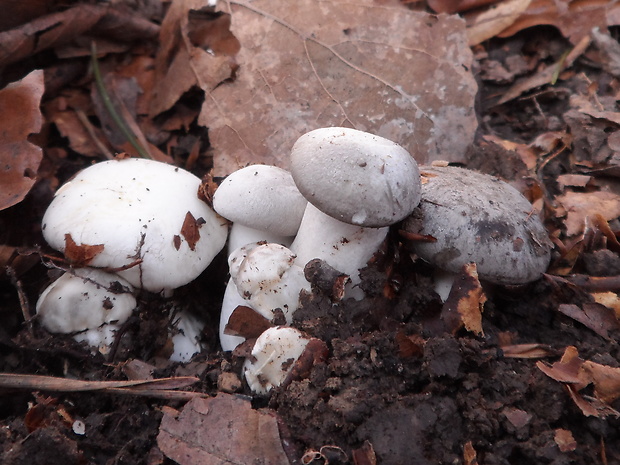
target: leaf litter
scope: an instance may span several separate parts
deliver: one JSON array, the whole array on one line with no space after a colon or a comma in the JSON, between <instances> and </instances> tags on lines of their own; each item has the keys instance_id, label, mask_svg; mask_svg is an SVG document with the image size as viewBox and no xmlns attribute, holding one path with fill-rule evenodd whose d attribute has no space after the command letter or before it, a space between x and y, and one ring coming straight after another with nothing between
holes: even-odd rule
<instances>
[{"instance_id":1,"label":"leaf litter","mask_svg":"<svg viewBox=\"0 0 620 465\"><path fill-rule=\"evenodd\" d=\"M41 99L43 125L30 124L18 139L42 147L45 155L27 173L18 170L23 196L0 213L3 329L0 335L3 373L44 373L62 387L38 396L45 384L23 385L0 400L5 435L0 440L0 454L7 463L34 464L33 453L54 444L59 454L49 463L250 463L366 464L435 463L618 463L619 366L618 337L620 274L618 155L620 150L616 39L617 9L614 2L506 2L481 8L490 12L481 33L485 40L469 49L474 14L429 16L421 2L408 9L389 2L301 2L228 1L216 10L201 0L180 0L165 5L155 0L140 3L120 2L93 11L88 31L67 21L80 5L7 25L2 37L19 40L27 31L38 31L40 43L22 42L21 55L6 55L4 79L22 85L37 76L29 111L14 110L5 115L9 122L36 120ZM59 272L57 262L41 249L40 218L55 189L80 168L121 151L133 152L110 121L88 69L91 39L96 38L104 84L127 125L149 150L201 175L212 169L216 181L241 165L258 162L286 165L287 148L300 134L320 125L344 124L395 138L424 161L445 159L505 177L534 203L556 245L552 265L544 279L523 288L489 288L468 269L445 305L433 291L430 268L391 241L363 273L364 301L335 299L334 282L315 287L304 299L293 324L323 342L294 378L268 398L253 397L240 378L241 353L219 353L216 331L224 269L221 264L169 300L144 296L107 360L67 338L51 338L28 316L40 290ZM202 338L207 348L187 365L169 364L169 323L180 306L200 311L209 321ZM62 392L73 380L115 381L169 378L171 387L187 378L200 381L159 401L152 392L133 390L131 399L109 389L106 394ZM75 260L85 262L97 253L97 246L75 244ZM240 311L236 329L246 333L254 318ZM199 223L189 218L179 234L194 237ZM32 64L19 58L33 55L46 70L31 75ZM557 26L557 30L532 28L533 24ZM506 16L507 3L518 8Z\"/></svg>"}]
</instances>

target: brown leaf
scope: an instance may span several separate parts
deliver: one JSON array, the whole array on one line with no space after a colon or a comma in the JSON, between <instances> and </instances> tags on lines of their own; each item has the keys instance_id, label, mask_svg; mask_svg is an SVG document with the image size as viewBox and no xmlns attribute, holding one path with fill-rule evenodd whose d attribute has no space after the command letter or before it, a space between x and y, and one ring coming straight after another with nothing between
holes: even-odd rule
<instances>
[{"instance_id":1,"label":"brown leaf","mask_svg":"<svg viewBox=\"0 0 620 465\"><path fill-rule=\"evenodd\" d=\"M276 414L266 410L253 410L249 400L232 395L220 393L214 398L207 399L195 398L188 402L180 412L165 406L157 440L158 446L167 457L182 465L223 465L228 464L289 465L288 459L283 449L278 428Z\"/></svg>"},{"instance_id":2,"label":"brown leaf","mask_svg":"<svg viewBox=\"0 0 620 465\"><path fill-rule=\"evenodd\" d=\"M582 192L567 191L555 199L565 208L567 215L565 222L567 236L574 236L584 231L586 217L595 214L601 215L607 221L617 218L620 214L620 195L606 191Z\"/></svg>"},{"instance_id":3,"label":"brown leaf","mask_svg":"<svg viewBox=\"0 0 620 465\"><path fill-rule=\"evenodd\" d=\"M377 458L373 447L371 443L367 440L365 440L361 447L352 451L352 457L354 465L377 465Z\"/></svg>"},{"instance_id":4,"label":"brown leaf","mask_svg":"<svg viewBox=\"0 0 620 465\"><path fill-rule=\"evenodd\" d=\"M609 404L620 398L620 368L603 365L589 361L585 361L582 366L582 370L584 370L594 385L595 393L597 397L604 402Z\"/></svg>"},{"instance_id":5,"label":"brown leaf","mask_svg":"<svg viewBox=\"0 0 620 465\"><path fill-rule=\"evenodd\" d=\"M454 335L462 326L468 331L473 332L478 335L484 335L482 324L482 313L486 297L479 281L475 263L471 263L463 266L462 270L456 279L453 285L449 295L442 309L442 317L448 330Z\"/></svg>"},{"instance_id":6,"label":"brown leaf","mask_svg":"<svg viewBox=\"0 0 620 465\"><path fill-rule=\"evenodd\" d=\"M187 242L190 250L194 251L197 243L200 239L200 227L204 224L205 220L202 218L195 219L189 210L186 215L180 232Z\"/></svg>"},{"instance_id":7,"label":"brown leaf","mask_svg":"<svg viewBox=\"0 0 620 465\"><path fill-rule=\"evenodd\" d=\"M493 5L482 12L468 16L467 21L468 22L467 31L470 46L476 45L495 36L510 26L526 11L532 0L508 0Z\"/></svg>"},{"instance_id":8,"label":"brown leaf","mask_svg":"<svg viewBox=\"0 0 620 465\"><path fill-rule=\"evenodd\" d=\"M559 448L561 452L570 452L576 450L577 444L570 430L562 429L555 429L554 439Z\"/></svg>"},{"instance_id":9,"label":"brown leaf","mask_svg":"<svg viewBox=\"0 0 620 465\"><path fill-rule=\"evenodd\" d=\"M520 344L500 345L504 357L511 358L516 358L531 359L547 357L553 353L550 347L543 344L531 343L529 344Z\"/></svg>"},{"instance_id":10,"label":"brown leaf","mask_svg":"<svg viewBox=\"0 0 620 465\"><path fill-rule=\"evenodd\" d=\"M584 303L581 308L573 304L560 304L557 310L582 324L607 340L614 340L609 333L620 331L620 324L613 310L603 305L596 303Z\"/></svg>"},{"instance_id":11,"label":"brown leaf","mask_svg":"<svg viewBox=\"0 0 620 465\"><path fill-rule=\"evenodd\" d=\"M328 126L347 126L373 133L398 142L411 152L420 163L437 159L464 160L465 150L473 138L476 126L473 106L476 89L470 70L472 55L466 43L463 21L454 16L437 16L411 11L394 1L377 2L364 0L325 2L318 9L315 1L262 0L250 2L233 0L218 3L218 7L231 15L231 30L242 46L236 58L240 68L234 80L225 82L208 91L198 122L209 128L209 137L214 149L214 175L223 176L249 163L263 163L288 167L288 152L298 137L310 130Z\"/></svg>"},{"instance_id":12,"label":"brown leaf","mask_svg":"<svg viewBox=\"0 0 620 465\"><path fill-rule=\"evenodd\" d=\"M0 91L0 210L7 208L22 201L35 183L37 171L42 159L42 152L40 148L31 143L27 139L30 134L39 132L42 124L42 117L39 107L41 98L44 91L43 71L34 71L19 81L11 84Z\"/></svg>"},{"instance_id":13,"label":"brown leaf","mask_svg":"<svg viewBox=\"0 0 620 465\"><path fill-rule=\"evenodd\" d=\"M18 28L0 33L0 66L5 66L44 50L66 44L75 38L85 34L95 32L101 35L109 35L119 41L137 39L144 40L155 36L159 30L157 25L137 15L106 5L98 5L80 4L62 11L38 18Z\"/></svg>"},{"instance_id":14,"label":"brown leaf","mask_svg":"<svg viewBox=\"0 0 620 465\"><path fill-rule=\"evenodd\" d=\"M225 334L240 336L246 339L251 339L256 338L266 330L272 326L270 322L263 316L250 307L244 306L238 306L233 312L229 318L228 322L225 327Z\"/></svg>"},{"instance_id":15,"label":"brown leaf","mask_svg":"<svg viewBox=\"0 0 620 465\"><path fill-rule=\"evenodd\" d=\"M548 25L555 26L568 39L575 45L584 37L588 36L594 27L598 27L602 30L607 30L607 17L611 10L618 9L618 3L605 0L591 0L587 1L573 0L532 0L528 9L512 25L500 33L497 37L508 37L522 30L539 25Z\"/></svg>"},{"instance_id":16,"label":"brown leaf","mask_svg":"<svg viewBox=\"0 0 620 465\"><path fill-rule=\"evenodd\" d=\"M92 245L83 244L79 245L75 242L70 234L65 234L65 245L64 254L67 259L73 266L78 267L86 266L100 253L104 250L104 244Z\"/></svg>"},{"instance_id":17,"label":"brown leaf","mask_svg":"<svg viewBox=\"0 0 620 465\"><path fill-rule=\"evenodd\" d=\"M156 58L155 81L149 115L154 116L167 110L177 103L181 96L195 85L208 92L225 80L231 78L236 65L229 55L236 53L239 47L234 45L235 40L228 31L222 31L222 25L226 29L226 18L217 20L219 15L209 14L210 9L208 0L179 0L171 3L162 25L160 35L160 49ZM229 45L221 45L224 40L229 40Z\"/></svg>"},{"instance_id":18,"label":"brown leaf","mask_svg":"<svg viewBox=\"0 0 620 465\"><path fill-rule=\"evenodd\" d=\"M463 465L478 465L477 453L471 441L469 441L464 444L463 449Z\"/></svg>"},{"instance_id":19,"label":"brown leaf","mask_svg":"<svg viewBox=\"0 0 620 465\"><path fill-rule=\"evenodd\" d=\"M567 347L563 356L560 361L558 361L551 365L541 361L537 362L536 366L546 375L557 381L564 383L576 384L579 389L587 385L588 383L581 374L581 367L584 361L578 357L577 349L572 346Z\"/></svg>"}]
</instances>

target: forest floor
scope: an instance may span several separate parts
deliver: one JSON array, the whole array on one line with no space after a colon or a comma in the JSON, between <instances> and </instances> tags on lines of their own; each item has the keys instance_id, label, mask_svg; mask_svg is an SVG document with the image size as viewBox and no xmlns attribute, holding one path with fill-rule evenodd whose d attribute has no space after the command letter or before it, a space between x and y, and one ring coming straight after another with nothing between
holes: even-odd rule
<instances>
[{"instance_id":1,"label":"forest floor","mask_svg":"<svg viewBox=\"0 0 620 465\"><path fill-rule=\"evenodd\" d=\"M132 152L125 140L115 141L94 95L88 43L95 28L103 72L114 70L118 76L152 68L160 31L135 21L123 33L108 24L86 25L88 15L76 18L61 49L57 43L23 54L4 66L0 85L18 82L34 69L45 69L44 87L33 85L41 100L43 129L29 141L43 148L42 160L35 149L24 157L22 199L0 211L0 332L0 422L0 462L9 465L125 464L129 465L254 463L331 465L462 464L466 465L549 464L620 465L620 256L620 169L620 113L617 102L620 97L620 29L610 20L610 35L596 36L589 29L579 37L574 23L592 20L585 13L526 24L509 37L491 37L472 46L478 128L459 164L501 177L519 189L537 207L554 244L551 266L543 278L522 287L484 286L473 301L456 288L453 297L482 315L482 327L472 332L462 326L436 330L446 308L433 289L431 268L404 249L395 226L383 248L362 274L363 300L333 302L318 289L303 297L293 325L327 344L327 359L317 359L286 384L266 397L253 395L240 376L243 356L219 350L217 327L227 273L226 257L221 253L203 275L167 299L145 294L110 354L94 353L68 336L50 335L33 319L34 305L42 289L58 274L58 255L43 243L40 220L56 189L76 172L101 158L102 150ZM204 96L201 89L190 85L164 115L141 118L138 125L151 150L202 177L215 165L206 128L196 122ZM185 364L169 363L169 325L177 310L194 311L207 321L201 353ZM168 386L113 389L106 385L76 387L72 382L158 379L170 377L195 377L193 384L176 391ZM43 36L47 30L38 21L50 14L69 11L54 2L35 2L19 24L1 24L5 31L22 32L28 23ZM164 9L158 0L132 5L132 14L155 25L162 21ZM5 118L22 118L18 110L8 110L0 103ZM105 81L118 95L124 92L118 81ZM8 374L41 375L47 378L13 378ZM87 12L117 19L109 10ZM124 34L128 37L116 42L105 37ZM22 117L37 120L34 109Z\"/></svg>"}]
</instances>

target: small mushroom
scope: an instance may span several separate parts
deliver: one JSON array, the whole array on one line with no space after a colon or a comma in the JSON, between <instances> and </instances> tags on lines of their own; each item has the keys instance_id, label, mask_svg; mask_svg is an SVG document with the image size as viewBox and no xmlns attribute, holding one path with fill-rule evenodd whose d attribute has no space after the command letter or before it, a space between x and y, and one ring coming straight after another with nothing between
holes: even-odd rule
<instances>
[{"instance_id":1,"label":"small mushroom","mask_svg":"<svg viewBox=\"0 0 620 465\"><path fill-rule=\"evenodd\" d=\"M130 284L116 275L92 268L81 268L64 274L45 289L38 299L36 306L37 316L42 326L52 333L73 334L76 341L86 341L88 345L103 353L107 353L118 329L130 316L136 305L136 300L132 293L133 289Z\"/></svg>"},{"instance_id":2,"label":"small mushroom","mask_svg":"<svg viewBox=\"0 0 620 465\"><path fill-rule=\"evenodd\" d=\"M432 166L421 167L422 181L422 199L419 206L403 225L404 231L423 236L432 236L436 241L411 242L411 249L422 259L443 270L456 273L467 263L476 262L479 278L497 284L512 285L523 284L540 278L549 265L551 245L547 232L530 202L513 187L495 177L462 168Z\"/></svg>"},{"instance_id":3,"label":"small mushroom","mask_svg":"<svg viewBox=\"0 0 620 465\"><path fill-rule=\"evenodd\" d=\"M275 387L280 386L299 358L310 341L308 337L298 330L290 327L274 327L266 330L258 337L251 352L251 356L244 363L243 370L246 380L251 390L259 394L266 394Z\"/></svg>"},{"instance_id":4,"label":"small mushroom","mask_svg":"<svg viewBox=\"0 0 620 465\"><path fill-rule=\"evenodd\" d=\"M171 338L173 345L173 352L168 359L174 362L189 362L192 356L202 351L202 347L200 340L205 323L195 315L185 311L181 311L175 315L174 333Z\"/></svg>"},{"instance_id":5,"label":"small mushroom","mask_svg":"<svg viewBox=\"0 0 620 465\"><path fill-rule=\"evenodd\" d=\"M216 190L213 199L213 206L216 212L233 223L230 231L228 249L230 253L240 247L250 243L262 241L290 245L299 227L307 201L299 192L289 172L278 167L265 165L251 165L231 173Z\"/></svg>"},{"instance_id":6,"label":"small mushroom","mask_svg":"<svg viewBox=\"0 0 620 465\"><path fill-rule=\"evenodd\" d=\"M303 266L312 259L320 258L336 269L349 275L353 284L359 283L359 271L373 255L387 235L388 227L409 215L418 204L420 197L420 180L416 161L403 147L384 138L353 129L336 127L318 129L303 135L294 144L291 155L291 173L300 192L309 202L297 235L290 248L297 256L298 263Z\"/></svg>"},{"instance_id":7,"label":"small mushroom","mask_svg":"<svg viewBox=\"0 0 620 465\"><path fill-rule=\"evenodd\" d=\"M191 282L205 269L225 244L227 233L226 222L198 197L200 179L183 169L156 161L131 158L98 163L83 170L58 190L43 218L43 234L48 244L67 255L71 251L82 259L76 266L89 266L119 270L118 274L135 286L154 292L167 291Z\"/></svg>"},{"instance_id":8,"label":"small mushroom","mask_svg":"<svg viewBox=\"0 0 620 465\"><path fill-rule=\"evenodd\" d=\"M295 263L295 255L287 248L279 244L266 243L253 243L237 249L229 257L229 265L231 278L228 284L223 301L220 324L220 339L223 350L231 350L244 340L237 336L226 335L224 331L230 316L237 306L242 305L248 306L269 320L274 320L278 309L289 325L292 321L293 313L297 310L299 303L299 297L302 290L310 291L310 284L305 278L303 268Z\"/></svg>"}]
</instances>

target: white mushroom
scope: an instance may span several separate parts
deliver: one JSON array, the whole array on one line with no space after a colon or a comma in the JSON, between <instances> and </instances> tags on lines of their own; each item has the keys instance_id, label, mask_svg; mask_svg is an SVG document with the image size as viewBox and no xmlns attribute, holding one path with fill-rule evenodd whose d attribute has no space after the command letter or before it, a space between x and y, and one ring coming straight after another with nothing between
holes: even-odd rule
<instances>
[{"instance_id":1,"label":"white mushroom","mask_svg":"<svg viewBox=\"0 0 620 465\"><path fill-rule=\"evenodd\" d=\"M206 323L196 316L186 311L181 311L175 315L175 331L171 338L173 345L173 351L168 360L175 362L188 362L195 354L199 353L202 349L200 342L201 334Z\"/></svg>"},{"instance_id":2,"label":"white mushroom","mask_svg":"<svg viewBox=\"0 0 620 465\"><path fill-rule=\"evenodd\" d=\"M37 316L42 326L52 333L73 334L76 341L86 341L88 345L106 353L114 340L115 332L129 317L136 306L136 300L132 293L132 288L130 284L116 275L96 269L82 268L64 274L48 286L40 296L36 305Z\"/></svg>"},{"instance_id":3,"label":"white mushroom","mask_svg":"<svg viewBox=\"0 0 620 465\"><path fill-rule=\"evenodd\" d=\"M167 291L191 282L205 269L226 243L227 225L208 205L198 198L200 179L183 169L155 161L142 159L123 159L103 162L88 167L59 189L43 217L43 233L46 241L54 248L65 253L69 243L84 246L97 246L101 248L87 264L94 267L118 269L127 267L117 273L133 285L154 292Z\"/></svg>"},{"instance_id":4,"label":"white mushroom","mask_svg":"<svg viewBox=\"0 0 620 465\"><path fill-rule=\"evenodd\" d=\"M257 339L251 353L252 356L245 361L243 371L247 382L252 391L259 394L266 394L272 389L280 385L292 369L295 362L302 354L310 339L298 330L290 327L274 327L263 332Z\"/></svg>"},{"instance_id":5,"label":"white mushroom","mask_svg":"<svg viewBox=\"0 0 620 465\"><path fill-rule=\"evenodd\" d=\"M421 168L423 178L422 187L422 200L419 207L405 222L403 226L406 231L419 235L435 237L435 242L415 242L411 244L413 251L424 260L445 271L456 273L467 263L475 262L480 279L499 284L513 285L526 283L540 278L547 268L550 260L550 242L547 232L530 202L511 186L495 177L461 168L432 166Z\"/></svg>"},{"instance_id":6,"label":"white mushroom","mask_svg":"<svg viewBox=\"0 0 620 465\"><path fill-rule=\"evenodd\" d=\"M291 173L299 190L310 203L306 209L298 234L291 246L301 266L315 258L320 258L336 269L350 275L353 284L359 283L359 269L363 267L374 253L387 234L388 226L397 222L409 215L418 204L420 197L420 182L417 164L413 158L404 148L393 142L375 135L347 128L322 128L310 132L300 137L294 145L291 154Z\"/></svg>"},{"instance_id":7,"label":"white mushroom","mask_svg":"<svg viewBox=\"0 0 620 465\"><path fill-rule=\"evenodd\" d=\"M249 243L263 241L289 245L297 231L307 202L299 192L289 172L278 167L265 165L251 165L231 173L219 186L213 197L213 207L217 213L233 222L230 233L228 249L229 253Z\"/></svg>"},{"instance_id":8,"label":"white mushroom","mask_svg":"<svg viewBox=\"0 0 620 465\"><path fill-rule=\"evenodd\" d=\"M225 335L224 331L230 316L236 307L240 305L248 306L269 320L274 319L276 310L280 309L288 325L292 322L293 313L297 310L299 303L299 297L302 290L310 291L310 284L305 278L303 268L295 263L295 255L287 248L279 244L273 244L253 243L237 249L229 257L229 265L231 278L228 284L224 298L221 315L220 326L220 340L224 350L231 350L244 340L236 336Z\"/></svg>"}]
</instances>

